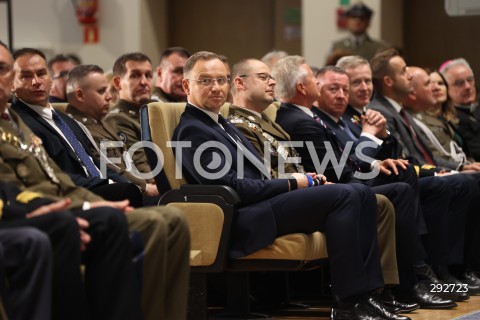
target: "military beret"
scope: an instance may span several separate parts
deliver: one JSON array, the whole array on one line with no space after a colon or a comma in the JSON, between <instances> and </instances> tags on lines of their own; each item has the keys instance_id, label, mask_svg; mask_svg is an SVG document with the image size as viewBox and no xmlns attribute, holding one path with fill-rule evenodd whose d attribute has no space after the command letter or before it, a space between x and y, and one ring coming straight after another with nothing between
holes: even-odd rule
<instances>
[{"instance_id":1,"label":"military beret","mask_svg":"<svg viewBox=\"0 0 480 320\"><path fill-rule=\"evenodd\" d=\"M345 16L350 17L364 17L368 19L370 19L373 13L373 11L367 6L361 2L360 2L353 5L345 12Z\"/></svg>"}]
</instances>

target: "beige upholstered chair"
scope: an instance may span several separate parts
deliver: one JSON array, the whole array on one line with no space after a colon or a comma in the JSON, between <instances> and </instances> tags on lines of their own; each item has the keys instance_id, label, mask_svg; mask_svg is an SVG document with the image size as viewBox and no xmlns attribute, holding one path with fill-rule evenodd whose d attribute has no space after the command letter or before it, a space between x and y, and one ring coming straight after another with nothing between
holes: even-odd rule
<instances>
[{"instance_id":1,"label":"beige upholstered chair","mask_svg":"<svg viewBox=\"0 0 480 320\"><path fill-rule=\"evenodd\" d=\"M61 102L56 102L58 103L51 103L52 107L56 110L64 113L67 107L68 103L66 101L65 103Z\"/></svg>"},{"instance_id":2,"label":"beige upholstered chair","mask_svg":"<svg viewBox=\"0 0 480 320\"><path fill-rule=\"evenodd\" d=\"M187 185L185 179L175 177L175 162L173 150L165 143L170 140L185 108L186 103L166 103L154 102L142 107L141 114L142 140L150 141L157 145L163 155L163 170L156 178L156 183L163 195L159 203L178 207L183 210L187 218L192 236L190 262L192 269L192 287L197 286L205 290L205 272L229 272L235 284L244 287L237 291L248 295L248 272L237 271L251 271L300 270L321 265L327 257L326 242L324 235L319 232L308 234L297 233L279 237L271 245L243 258L233 260L228 258L228 248L231 226L235 216L235 208L241 200L231 188L224 186L211 186ZM237 298L247 303L242 305L229 301L230 312L249 312L248 299ZM154 168L160 159L153 150L146 148L147 157ZM268 107L268 114L274 119L279 104ZM206 297L206 292L191 293L190 298L197 302L200 296ZM229 103L220 108L223 115L228 114ZM206 305L200 304L200 310L190 310L197 314L206 310Z\"/></svg>"}]
</instances>

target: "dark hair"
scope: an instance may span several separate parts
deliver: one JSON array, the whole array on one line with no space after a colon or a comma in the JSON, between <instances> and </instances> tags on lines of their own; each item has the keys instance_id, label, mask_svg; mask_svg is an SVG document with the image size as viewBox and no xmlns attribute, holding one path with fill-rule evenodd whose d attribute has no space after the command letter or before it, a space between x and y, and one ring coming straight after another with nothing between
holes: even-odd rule
<instances>
[{"instance_id":1,"label":"dark hair","mask_svg":"<svg viewBox=\"0 0 480 320\"><path fill-rule=\"evenodd\" d=\"M193 68L197 62L201 60L204 61L208 61L216 59L219 59L218 55L212 52L204 51L200 51L198 52L193 54L187 61L184 67L184 77L187 78L186 76Z\"/></svg>"},{"instance_id":2,"label":"dark hair","mask_svg":"<svg viewBox=\"0 0 480 320\"><path fill-rule=\"evenodd\" d=\"M9 51L10 51L8 47L4 42L0 40L0 46L1 46L8 50Z\"/></svg>"},{"instance_id":3,"label":"dark hair","mask_svg":"<svg viewBox=\"0 0 480 320\"><path fill-rule=\"evenodd\" d=\"M383 92L382 87L383 81L383 77L391 75L392 70L390 64L390 60L396 56L400 56L399 52L395 49L391 48L392 49L387 49L378 53L370 60L370 64L372 72L372 81L375 88L378 92Z\"/></svg>"},{"instance_id":4,"label":"dark hair","mask_svg":"<svg viewBox=\"0 0 480 320\"><path fill-rule=\"evenodd\" d=\"M347 75L346 71L344 69L334 66L330 65L321 68L316 72L315 76L324 76L327 72L331 72L339 74Z\"/></svg>"},{"instance_id":5,"label":"dark hair","mask_svg":"<svg viewBox=\"0 0 480 320\"><path fill-rule=\"evenodd\" d=\"M68 57L62 54L58 54L48 61L48 68L50 73L52 73L52 66L54 63L61 62L66 62L70 61Z\"/></svg>"},{"instance_id":6,"label":"dark hair","mask_svg":"<svg viewBox=\"0 0 480 320\"><path fill-rule=\"evenodd\" d=\"M122 76L127 72L126 65L127 62L130 61L142 62L147 61L151 63L151 61L149 57L144 54L140 52L134 52L132 53L127 53L120 56L114 63L112 73L113 71L114 76Z\"/></svg>"},{"instance_id":7,"label":"dark hair","mask_svg":"<svg viewBox=\"0 0 480 320\"><path fill-rule=\"evenodd\" d=\"M163 61L171 55L173 54L177 54L180 56L188 59L191 55L188 50L184 48L179 46L175 46L177 47L170 47L165 50L161 55L159 61L159 65L161 65Z\"/></svg>"},{"instance_id":8,"label":"dark hair","mask_svg":"<svg viewBox=\"0 0 480 320\"><path fill-rule=\"evenodd\" d=\"M13 52L13 56L14 60L24 55L30 54L33 55L38 55L44 59L46 62L47 60L45 54L40 50L39 49L31 48L22 48Z\"/></svg>"},{"instance_id":9,"label":"dark hair","mask_svg":"<svg viewBox=\"0 0 480 320\"><path fill-rule=\"evenodd\" d=\"M72 53L68 53L64 55L72 62L72 63L76 65L80 65L82 64L82 60L81 59L77 54Z\"/></svg>"},{"instance_id":10,"label":"dark hair","mask_svg":"<svg viewBox=\"0 0 480 320\"><path fill-rule=\"evenodd\" d=\"M99 73L103 74L104 72L102 68L96 65L81 65L74 67L68 74L68 75L66 83L66 90L67 94L68 94L74 91L76 87L78 87L81 80L89 75L89 74L94 73Z\"/></svg>"}]
</instances>

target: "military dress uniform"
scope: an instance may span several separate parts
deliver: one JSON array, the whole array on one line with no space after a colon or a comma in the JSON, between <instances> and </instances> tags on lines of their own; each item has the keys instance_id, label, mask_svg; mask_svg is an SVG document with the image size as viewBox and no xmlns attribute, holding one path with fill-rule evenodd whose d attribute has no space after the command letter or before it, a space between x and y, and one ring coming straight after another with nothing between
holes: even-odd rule
<instances>
[{"instance_id":1,"label":"military dress uniform","mask_svg":"<svg viewBox=\"0 0 480 320\"><path fill-rule=\"evenodd\" d=\"M284 147L280 142L285 142L290 141L290 137L278 124L274 122L263 112L260 116L244 108L230 106L228 120L238 128L253 145L260 155L264 155L266 150L270 151L272 177L278 177L278 172L279 156L284 160L290 157L299 157L294 148ZM395 212L392 204L385 196L376 194L378 215L377 220L378 239L382 268L385 284L398 284L399 280L398 276L395 243ZM292 173L297 172L305 173L300 163L285 163L285 173ZM269 147L264 149L265 142Z\"/></svg>"},{"instance_id":2,"label":"military dress uniform","mask_svg":"<svg viewBox=\"0 0 480 320\"><path fill-rule=\"evenodd\" d=\"M368 60L372 59L377 53L384 50L393 47L386 42L375 40L366 34L361 38L357 38L353 36L348 37L340 40L333 43L331 52L348 52L352 55L358 55Z\"/></svg>"},{"instance_id":3,"label":"military dress uniform","mask_svg":"<svg viewBox=\"0 0 480 320\"><path fill-rule=\"evenodd\" d=\"M103 159L100 153L101 147L101 143L107 144L106 155L108 159L121 159L121 163L113 163L107 160L109 168L119 173L138 186L145 191L147 180L137 177L132 171L134 164L132 159L128 154L124 147L109 146L109 142L119 142L121 140L116 131L110 124L103 120L97 120L87 114L82 112L70 104L66 107L65 113L80 123L82 128L85 127L87 129L86 134L89 138L93 139L92 144L94 147L91 151L94 156L98 159ZM149 173L151 168L147 165L139 168L141 173Z\"/></svg>"},{"instance_id":4,"label":"military dress uniform","mask_svg":"<svg viewBox=\"0 0 480 320\"><path fill-rule=\"evenodd\" d=\"M120 279L123 285L133 282L133 273L131 262L131 243L128 237L128 230L120 228L126 219L131 233L139 233L143 242L142 285L141 301L144 319L185 319L186 315L189 272L189 251L190 239L188 227L182 214L178 210L164 207L148 207L134 210L125 214L113 208L105 207L82 211L86 201L91 202L103 199L88 190L77 186L73 182L48 156L42 145L42 141L37 137L32 132L14 112L10 110L10 119L0 118L0 180L12 183L21 189L38 193L51 200L69 198L73 201L70 207L78 215L88 220L90 224L88 231L93 238L88 248L99 246L98 241L104 239L109 248L93 251L98 253L92 261L96 268L105 268L107 272L88 273L85 279L90 281L94 289L86 291L99 298L102 303L98 307L100 315L99 319L138 319L128 309L135 304L135 285L128 289L117 290ZM115 250L123 253L128 262L124 263L120 258L113 256ZM74 319L82 310L71 310L72 315L66 316L61 319ZM117 300L110 302L116 305L111 308L106 304L111 300ZM119 226L114 230L106 228L115 225ZM111 284L105 284L107 280L111 280ZM117 274L123 270L122 275Z\"/></svg>"},{"instance_id":5,"label":"military dress uniform","mask_svg":"<svg viewBox=\"0 0 480 320\"><path fill-rule=\"evenodd\" d=\"M120 99L105 119L105 122L111 126L111 127L116 129L116 133L124 143L127 150L135 143L141 141L141 130L139 114L140 108L125 100ZM137 169L141 172L150 172L150 167L145 153L143 148L139 148L133 155L132 159Z\"/></svg>"}]
</instances>

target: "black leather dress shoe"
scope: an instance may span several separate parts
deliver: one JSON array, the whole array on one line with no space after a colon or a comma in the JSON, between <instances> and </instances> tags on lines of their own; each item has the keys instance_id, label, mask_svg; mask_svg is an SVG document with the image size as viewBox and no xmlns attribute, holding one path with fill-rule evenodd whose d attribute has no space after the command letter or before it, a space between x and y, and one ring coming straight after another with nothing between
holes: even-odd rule
<instances>
[{"instance_id":1,"label":"black leather dress shoe","mask_svg":"<svg viewBox=\"0 0 480 320\"><path fill-rule=\"evenodd\" d=\"M466 271L459 275L458 278L460 283L466 283L468 286L468 293L471 295L479 295L480 293L480 279L474 272L470 271Z\"/></svg>"},{"instance_id":2,"label":"black leather dress shoe","mask_svg":"<svg viewBox=\"0 0 480 320\"><path fill-rule=\"evenodd\" d=\"M411 320L409 317L392 313L391 313L385 305L381 301L379 293L374 293L367 297L364 301L365 303L372 311L383 319L396 320Z\"/></svg>"},{"instance_id":3,"label":"black leather dress shoe","mask_svg":"<svg viewBox=\"0 0 480 320\"><path fill-rule=\"evenodd\" d=\"M399 295L398 297L400 300L411 301L415 302L419 304L420 308L427 309L450 309L455 307L458 305L452 300L443 298L431 293L427 287L421 283L417 283L411 291L410 293L406 294Z\"/></svg>"},{"instance_id":4,"label":"black leather dress shoe","mask_svg":"<svg viewBox=\"0 0 480 320\"><path fill-rule=\"evenodd\" d=\"M447 272L443 272L443 277L440 279L432 269L430 266L426 265L415 269L416 275L419 281L421 281L430 291L432 293L442 298L456 302L468 300L470 298L468 290L464 290L463 285L451 274Z\"/></svg>"},{"instance_id":5,"label":"black leather dress shoe","mask_svg":"<svg viewBox=\"0 0 480 320\"><path fill-rule=\"evenodd\" d=\"M331 309L330 319L333 320L384 320L384 318L378 316L374 313L365 305L361 302L358 302L351 307L347 309L335 307Z\"/></svg>"},{"instance_id":6,"label":"black leather dress shoe","mask_svg":"<svg viewBox=\"0 0 480 320\"><path fill-rule=\"evenodd\" d=\"M379 297L378 297L388 310L392 313L408 313L418 309L420 307L417 303L413 302L408 303L406 302L401 302L395 299L395 298L390 289L386 288L379 294Z\"/></svg>"}]
</instances>

